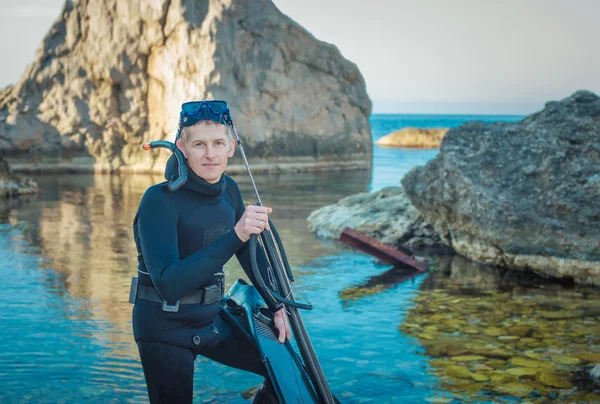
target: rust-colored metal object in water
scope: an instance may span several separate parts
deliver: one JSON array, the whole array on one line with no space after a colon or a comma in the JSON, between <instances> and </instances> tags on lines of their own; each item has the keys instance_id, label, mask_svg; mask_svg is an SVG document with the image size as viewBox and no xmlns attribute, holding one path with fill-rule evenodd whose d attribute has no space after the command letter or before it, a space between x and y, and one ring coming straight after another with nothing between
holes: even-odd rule
<instances>
[{"instance_id":1,"label":"rust-colored metal object in water","mask_svg":"<svg viewBox=\"0 0 600 404\"><path fill-rule=\"evenodd\" d=\"M388 263L397 266L408 266L420 272L425 272L427 269L425 264L417 262L414 258L391 246L378 241L358 231L347 227L342 233L339 238L340 241L348 245Z\"/></svg>"}]
</instances>

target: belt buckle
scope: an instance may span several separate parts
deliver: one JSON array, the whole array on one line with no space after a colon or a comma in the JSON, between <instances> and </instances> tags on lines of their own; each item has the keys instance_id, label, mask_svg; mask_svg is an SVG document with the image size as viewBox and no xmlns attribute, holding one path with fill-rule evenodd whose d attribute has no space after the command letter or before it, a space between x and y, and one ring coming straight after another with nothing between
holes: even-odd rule
<instances>
[{"instance_id":1,"label":"belt buckle","mask_svg":"<svg viewBox=\"0 0 600 404\"><path fill-rule=\"evenodd\" d=\"M136 302L138 291L138 276L133 276L132 279L130 288L129 303L133 304L137 303Z\"/></svg>"},{"instance_id":2,"label":"belt buckle","mask_svg":"<svg viewBox=\"0 0 600 404\"><path fill-rule=\"evenodd\" d=\"M180 301L181 300L177 300L174 304L170 305L166 300L162 300L162 310L166 312L178 312Z\"/></svg>"},{"instance_id":3,"label":"belt buckle","mask_svg":"<svg viewBox=\"0 0 600 404\"><path fill-rule=\"evenodd\" d=\"M220 301L222 296L221 291L221 286L219 285L214 284L212 285L201 288L205 291L204 292L202 302L203 305L206 305L214 303Z\"/></svg>"}]
</instances>

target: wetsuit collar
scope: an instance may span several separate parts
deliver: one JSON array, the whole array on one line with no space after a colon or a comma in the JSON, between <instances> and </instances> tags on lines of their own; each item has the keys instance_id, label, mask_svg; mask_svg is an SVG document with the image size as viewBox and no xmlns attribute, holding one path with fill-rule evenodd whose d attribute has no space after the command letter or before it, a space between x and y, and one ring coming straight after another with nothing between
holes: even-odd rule
<instances>
[{"instance_id":1,"label":"wetsuit collar","mask_svg":"<svg viewBox=\"0 0 600 404\"><path fill-rule=\"evenodd\" d=\"M193 191L206 196L213 197L219 196L226 186L225 174L222 174L220 180L213 184L209 183L205 180L197 175L189 166L187 166L188 172L188 179L184 185L183 188ZM165 171L165 178L168 180L175 180L178 176L178 164L174 155L168 159Z\"/></svg>"}]
</instances>

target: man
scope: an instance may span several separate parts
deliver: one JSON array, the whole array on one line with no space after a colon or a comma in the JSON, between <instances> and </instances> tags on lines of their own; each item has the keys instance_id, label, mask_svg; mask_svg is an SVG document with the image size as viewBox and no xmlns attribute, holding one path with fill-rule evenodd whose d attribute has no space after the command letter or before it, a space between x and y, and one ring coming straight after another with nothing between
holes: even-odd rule
<instances>
[{"instance_id":1,"label":"man","mask_svg":"<svg viewBox=\"0 0 600 404\"><path fill-rule=\"evenodd\" d=\"M268 217L273 208L251 205L245 208L239 188L232 178L224 174L229 159L235 153L235 141L219 113L219 108L227 103L216 101L186 103L182 107L178 137L176 145L183 155L189 172L187 182L173 193L167 189L168 183L154 185L145 192L133 224L139 255L139 288L133 311L133 331L138 347L151 403L192 403L194 362L198 354L227 365L264 376L265 380L253 402L277 403L276 397L257 352L237 330L232 328L221 317L220 299L223 289L223 265L235 254L251 281L255 282L251 267L248 241L251 234L259 234L265 229L270 230ZM283 343L291 334L285 309L279 309L274 315L275 325L279 332L279 342ZM273 278L264 252L260 245L257 251L260 269L265 280ZM178 168L173 156L167 165L165 176L172 181L177 178Z\"/></svg>"}]
</instances>

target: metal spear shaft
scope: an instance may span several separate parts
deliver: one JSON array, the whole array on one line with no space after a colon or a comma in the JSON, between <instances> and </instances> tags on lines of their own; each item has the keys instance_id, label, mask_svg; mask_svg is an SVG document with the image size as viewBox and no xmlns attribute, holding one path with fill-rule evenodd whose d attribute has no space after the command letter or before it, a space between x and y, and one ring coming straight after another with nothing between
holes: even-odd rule
<instances>
[{"instance_id":1,"label":"metal spear shaft","mask_svg":"<svg viewBox=\"0 0 600 404\"><path fill-rule=\"evenodd\" d=\"M323 403L330 404L335 404L333 397L311 342L298 309L294 307L289 307L291 319L291 325L299 347L301 347L300 352L306 364L318 394ZM271 231L267 231L268 236L267 239L271 245L273 251L278 263L273 265L276 270L274 271L281 287L283 296L289 296L288 299L295 301L288 277L283 269L284 267L282 260L275 247L275 240ZM249 166L248 161L235 126L231 123L232 128L251 181L259 206L263 205L256 185Z\"/></svg>"}]
</instances>

